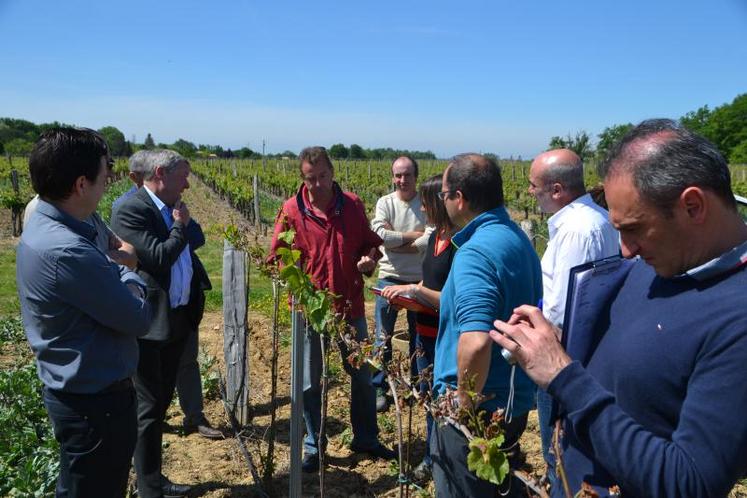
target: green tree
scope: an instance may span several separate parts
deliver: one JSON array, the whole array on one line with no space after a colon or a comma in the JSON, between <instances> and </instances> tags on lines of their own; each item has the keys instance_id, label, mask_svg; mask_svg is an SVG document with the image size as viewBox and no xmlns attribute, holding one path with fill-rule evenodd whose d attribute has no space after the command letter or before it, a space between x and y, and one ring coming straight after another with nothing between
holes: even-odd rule
<instances>
[{"instance_id":1,"label":"green tree","mask_svg":"<svg viewBox=\"0 0 747 498\"><path fill-rule=\"evenodd\" d=\"M22 139L34 143L38 139L40 131L37 125L29 121L21 119L5 118L0 118L0 143L6 144L14 139Z\"/></svg>"},{"instance_id":2,"label":"green tree","mask_svg":"<svg viewBox=\"0 0 747 498\"><path fill-rule=\"evenodd\" d=\"M728 159L730 164L747 164L747 140L745 140L732 149L731 153Z\"/></svg>"},{"instance_id":3,"label":"green tree","mask_svg":"<svg viewBox=\"0 0 747 498\"><path fill-rule=\"evenodd\" d=\"M703 134L717 145L719 149L725 157L730 158L733 150L743 141L747 140L747 94L742 94L734 99L731 104L725 104L714 109L710 116L707 125Z\"/></svg>"},{"instance_id":4,"label":"green tree","mask_svg":"<svg viewBox=\"0 0 747 498\"><path fill-rule=\"evenodd\" d=\"M574 138L569 134L564 138L557 136L553 136L550 141L548 150L551 150L561 148L566 148L571 150L578 154L582 159L586 159L594 154L594 150L591 144L590 138L587 132L583 131L578 131Z\"/></svg>"},{"instance_id":5,"label":"green tree","mask_svg":"<svg viewBox=\"0 0 747 498\"><path fill-rule=\"evenodd\" d=\"M612 147L629 131L634 127L631 123L626 123L628 124L615 125L607 127L598 135L599 141L597 145L597 155L600 159L604 158Z\"/></svg>"},{"instance_id":6,"label":"green tree","mask_svg":"<svg viewBox=\"0 0 747 498\"><path fill-rule=\"evenodd\" d=\"M236 150L236 155L240 158L245 159L249 159L254 158L260 156L248 147L242 147L242 148L237 151Z\"/></svg>"},{"instance_id":7,"label":"green tree","mask_svg":"<svg viewBox=\"0 0 747 498\"><path fill-rule=\"evenodd\" d=\"M349 153L348 149L344 145L340 143L341 144L336 144L332 145L329 149L329 154L332 158L337 159L344 159L348 157Z\"/></svg>"},{"instance_id":8,"label":"green tree","mask_svg":"<svg viewBox=\"0 0 747 498\"><path fill-rule=\"evenodd\" d=\"M33 148L34 143L30 141L23 139L19 138L15 138L4 144L5 152L13 156L26 156L30 154Z\"/></svg>"},{"instance_id":9,"label":"green tree","mask_svg":"<svg viewBox=\"0 0 747 498\"><path fill-rule=\"evenodd\" d=\"M115 127L111 126L107 126L97 130L105 139L109 147L111 155L116 156L128 156L127 143L123 133Z\"/></svg>"},{"instance_id":10,"label":"green tree","mask_svg":"<svg viewBox=\"0 0 747 498\"><path fill-rule=\"evenodd\" d=\"M187 158L191 158L195 156L197 151L197 147L193 143L186 140L180 138L171 145L170 148Z\"/></svg>"},{"instance_id":11,"label":"green tree","mask_svg":"<svg viewBox=\"0 0 747 498\"><path fill-rule=\"evenodd\" d=\"M146 138L144 142L144 146L143 148L147 150L151 150L155 148L155 143L150 133L148 133Z\"/></svg>"},{"instance_id":12,"label":"green tree","mask_svg":"<svg viewBox=\"0 0 747 498\"><path fill-rule=\"evenodd\" d=\"M363 148L357 144L351 144L349 151L349 159L366 159L366 154Z\"/></svg>"},{"instance_id":13,"label":"green tree","mask_svg":"<svg viewBox=\"0 0 747 498\"><path fill-rule=\"evenodd\" d=\"M548 150L561 149L565 149L570 147L567 141L563 138L559 136L552 136L548 146Z\"/></svg>"},{"instance_id":14,"label":"green tree","mask_svg":"<svg viewBox=\"0 0 747 498\"><path fill-rule=\"evenodd\" d=\"M680 119L681 124L686 128L691 131L705 136L707 127L711 116L711 112L707 105L693 111L689 112Z\"/></svg>"}]
</instances>

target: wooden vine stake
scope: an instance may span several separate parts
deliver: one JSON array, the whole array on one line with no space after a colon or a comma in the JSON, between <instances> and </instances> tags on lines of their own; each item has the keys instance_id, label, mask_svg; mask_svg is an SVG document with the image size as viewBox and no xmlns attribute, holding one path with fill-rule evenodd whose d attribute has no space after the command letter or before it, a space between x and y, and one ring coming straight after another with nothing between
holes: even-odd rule
<instances>
[{"instance_id":1,"label":"wooden vine stake","mask_svg":"<svg viewBox=\"0 0 747 498\"><path fill-rule=\"evenodd\" d=\"M224 244L222 289L223 287L224 349L224 355L226 367L226 382L227 400L237 421L243 425L248 425L251 417L249 403L249 366L247 338L248 334L247 318L249 285L248 284L248 269L246 253L235 248L227 239Z\"/></svg>"}]
</instances>

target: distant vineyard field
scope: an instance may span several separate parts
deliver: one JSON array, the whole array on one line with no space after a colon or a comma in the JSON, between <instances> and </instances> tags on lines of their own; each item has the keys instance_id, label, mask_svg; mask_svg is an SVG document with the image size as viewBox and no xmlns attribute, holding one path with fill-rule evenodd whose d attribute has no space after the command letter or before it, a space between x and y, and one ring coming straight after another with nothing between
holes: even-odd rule
<instances>
[{"instance_id":1,"label":"distant vineyard field","mask_svg":"<svg viewBox=\"0 0 747 498\"><path fill-rule=\"evenodd\" d=\"M294 194L300 185L300 180L297 160L289 159L248 160L244 159L199 159L191 162L193 173L216 192L252 220L254 216L254 198L253 179L256 174L258 180L260 221L265 224L271 224L283 200ZM334 162L335 177L344 190L353 191L363 199L370 217L377 199L392 190L390 162L366 160L358 161L343 160ZM28 159L21 157L1 157L0 162L0 206L10 209L14 206L22 206L34 196L28 174ZM519 218L529 218L538 214L535 200L527 193L529 161L500 161L504 184L504 194L507 207L515 212ZM747 165L730 166L734 193L747 197ZM419 162L421 180L444 171L448 161L438 160ZM591 188L599 183L594 164L590 162L585 169L586 187ZM127 158L118 158L114 169L121 177L127 173ZM12 168L18 172L19 189L17 194L12 187L10 177Z\"/></svg>"}]
</instances>

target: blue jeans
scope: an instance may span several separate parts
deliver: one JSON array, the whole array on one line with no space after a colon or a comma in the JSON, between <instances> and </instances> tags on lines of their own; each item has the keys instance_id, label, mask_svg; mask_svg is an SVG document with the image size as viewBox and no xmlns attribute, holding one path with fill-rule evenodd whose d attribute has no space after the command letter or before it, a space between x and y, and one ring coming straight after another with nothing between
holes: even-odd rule
<instances>
[{"instance_id":1,"label":"blue jeans","mask_svg":"<svg viewBox=\"0 0 747 498\"><path fill-rule=\"evenodd\" d=\"M552 438L554 430L554 425L551 420L551 416L553 401L552 397L544 390L537 388L537 400L538 422L540 430L543 456L547 466L547 478L551 485L555 485L557 478L554 470L555 464L555 458L550 450L552 446Z\"/></svg>"},{"instance_id":2,"label":"blue jeans","mask_svg":"<svg viewBox=\"0 0 747 498\"><path fill-rule=\"evenodd\" d=\"M94 496L125 497L130 465L136 443L137 433L136 395L134 389L130 388L119 391L100 394L71 394L44 388L43 399L52 424L56 440L60 443L60 464L56 490L56 497L89 497Z\"/></svg>"},{"instance_id":3,"label":"blue jeans","mask_svg":"<svg viewBox=\"0 0 747 498\"><path fill-rule=\"evenodd\" d=\"M426 337L416 334L415 347L423 350L424 356L416 358L416 365L418 374L434 363L435 353L435 346L436 338ZM426 412L426 429L425 452L423 460L428 466L432 465L430 453L430 444L432 433L434 420L430 412ZM422 394L431 388L428 382L421 382L420 389Z\"/></svg>"},{"instance_id":4,"label":"blue jeans","mask_svg":"<svg viewBox=\"0 0 747 498\"><path fill-rule=\"evenodd\" d=\"M348 351L343 342L339 344L344 369L351 377L351 396L350 415L353 434L352 446L359 450L372 449L379 445L376 411L375 393L368 365L364 364L360 369L353 368L347 361ZM304 451L306 455L318 454L318 442L321 417L321 392L322 354L319 334L307 327L304 336L304 385L303 398L304 416L307 432L304 442ZM368 337L367 326L365 316L348 321L349 325L356 331L356 340L360 341Z\"/></svg>"},{"instance_id":5,"label":"blue jeans","mask_svg":"<svg viewBox=\"0 0 747 498\"><path fill-rule=\"evenodd\" d=\"M393 333L399 310L395 307L390 305L386 299L377 295L375 303L375 347L380 348L385 346L383 357L383 364L387 365L392 358L391 337ZM412 311L407 311L407 316L409 339L409 354L411 358L414 352L416 332L416 313ZM385 370L381 370L374 373L372 381L374 386L388 391L389 390L385 380L386 376ZM390 278L382 278L377 281L376 287L381 288L392 285L400 285L406 283L402 281ZM411 372L416 372L416 366L414 360L410 364Z\"/></svg>"}]
</instances>

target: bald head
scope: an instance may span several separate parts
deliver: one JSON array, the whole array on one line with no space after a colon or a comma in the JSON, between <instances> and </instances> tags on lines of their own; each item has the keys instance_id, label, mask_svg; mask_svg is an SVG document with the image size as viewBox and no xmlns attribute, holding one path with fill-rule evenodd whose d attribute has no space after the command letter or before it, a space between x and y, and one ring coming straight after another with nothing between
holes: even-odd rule
<instances>
[{"instance_id":1,"label":"bald head","mask_svg":"<svg viewBox=\"0 0 747 498\"><path fill-rule=\"evenodd\" d=\"M557 149L545 152L536 157L532 163L529 176L529 193L537 199L540 208L543 212L554 213L573 201L585 193L583 174L583 162L576 153L568 149Z\"/></svg>"}]
</instances>

